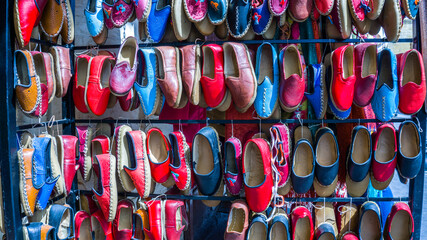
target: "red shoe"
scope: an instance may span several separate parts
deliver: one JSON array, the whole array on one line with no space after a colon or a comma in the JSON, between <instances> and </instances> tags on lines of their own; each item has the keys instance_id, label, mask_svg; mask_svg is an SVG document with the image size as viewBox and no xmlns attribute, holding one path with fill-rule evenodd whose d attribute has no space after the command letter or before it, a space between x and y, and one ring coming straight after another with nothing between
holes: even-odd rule
<instances>
[{"instance_id":1,"label":"red shoe","mask_svg":"<svg viewBox=\"0 0 427 240\"><path fill-rule=\"evenodd\" d=\"M306 207L302 206L297 206L299 207L294 208L291 213L292 235L292 239L308 239L312 240L314 236L313 223L312 216L310 212Z\"/></svg>"},{"instance_id":2,"label":"red shoe","mask_svg":"<svg viewBox=\"0 0 427 240\"><path fill-rule=\"evenodd\" d=\"M131 201L127 199L126 199L119 201L117 208L117 213L115 218L112 224L112 230L114 238L115 239L125 240L129 240L132 238L133 222L133 205Z\"/></svg>"},{"instance_id":3,"label":"red shoe","mask_svg":"<svg viewBox=\"0 0 427 240\"><path fill-rule=\"evenodd\" d=\"M48 1L49 0L15 0L13 6L14 4L14 21L15 31L16 37L20 46L20 47L24 47L29 43L31 36L32 31L34 27L38 25L40 21L42 13Z\"/></svg>"},{"instance_id":4,"label":"red shoe","mask_svg":"<svg viewBox=\"0 0 427 240\"><path fill-rule=\"evenodd\" d=\"M56 89L56 85L54 71L54 64L52 55L49 53L33 51L31 53L33 57L35 69L39 76L41 84L45 84L47 88L48 100L48 104L52 101L55 96ZM47 110L47 106L46 104L46 108Z\"/></svg>"},{"instance_id":5,"label":"red shoe","mask_svg":"<svg viewBox=\"0 0 427 240\"><path fill-rule=\"evenodd\" d=\"M403 239L412 239L414 232L414 221L410 207L406 203L402 202L397 202L392 206L391 211L388 216L386 222L384 232L384 240Z\"/></svg>"},{"instance_id":6,"label":"red shoe","mask_svg":"<svg viewBox=\"0 0 427 240\"><path fill-rule=\"evenodd\" d=\"M99 135L92 139L91 144L91 156L92 160L96 155L106 154L109 153L110 149L110 138L105 135Z\"/></svg>"},{"instance_id":7,"label":"red shoe","mask_svg":"<svg viewBox=\"0 0 427 240\"><path fill-rule=\"evenodd\" d=\"M165 203L165 216L166 218L165 223L166 235L168 240L180 240L180 238L184 229L186 228L188 223L186 211L184 202L183 201L175 200L166 200Z\"/></svg>"},{"instance_id":8,"label":"red shoe","mask_svg":"<svg viewBox=\"0 0 427 240\"><path fill-rule=\"evenodd\" d=\"M283 110L287 112L292 112L296 110L299 106L304 96L305 84L305 79L304 79L302 62L300 53L296 45L291 44L282 49L279 55L280 76L279 95L280 104Z\"/></svg>"},{"instance_id":9,"label":"red shoe","mask_svg":"<svg viewBox=\"0 0 427 240\"><path fill-rule=\"evenodd\" d=\"M255 212L261 212L266 210L270 204L272 196L273 180L271 165L271 156L270 147L266 140L261 138L251 139L245 144L243 158L243 166L244 186L247 202L250 209Z\"/></svg>"},{"instance_id":10,"label":"red shoe","mask_svg":"<svg viewBox=\"0 0 427 240\"><path fill-rule=\"evenodd\" d=\"M95 177L95 183L92 189L101 210L106 220L109 222L113 221L116 215L117 205L117 198L116 169L116 159L113 155L109 154L102 154L96 155L93 159L93 169Z\"/></svg>"},{"instance_id":11,"label":"red shoe","mask_svg":"<svg viewBox=\"0 0 427 240\"><path fill-rule=\"evenodd\" d=\"M107 107L110 95L109 81L111 70L114 65L114 59L110 57L106 56L95 56L90 62L90 69L89 78L86 84L85 95L84 99L87 109L94 114L99 116L103 114Z\"/></svg>"},{"instance_id":12,"label":"red shoe","mask_svg":"<svg viewBox=\"0 0 427 240\"><path fill-rule=\"evenodd\" d=\"M170 170L173 177L175 181L176 185L181 191L188 190L191 186L191 177L190 154L190 148L187 143L184 135L181 131L177 131L169 134L170 142L171 145L172 161L170 165Z\"/></svg>"},{"instance_id":13,"label":"red shoe","mask_svg":"<svg viewBox=\"0 0 427 240\"><path fill-rule=\"evenodd\" d=\"M382 124L377 130L375 134L374 139L373 154L374 158L372 162L371 169L372 173L371 178L372 185L375 189L380 190L384 190L390 183L393 177L396 168L397 162L396 156L397 152L397 148L396 133L394 126L390 124Z\"/></svg>"},{"instance_id":14,"label":"red shoe","mask_svg":"<svg viewBox=\"0 0 427 240\"><path fill-rule=\"evenodd\" d=\"M332 68L332 82L330 86L330 92L331 100L334 105L338 110L343 111L347 111L351 106L353 101L354 91L354 87L356 79L354 72L354 60L353 51L354 47L350 45L346 45L338 48L332 52L331 56Z\"/></svg>"},{"instance_id":15,"label":"red shoe","mask_svg":"<svg viewBox=\"0 0 427 240\"><path fill-rule=\"evenodd\" d=\"M71 189L74 177L79 167L77 163L79 156L79 147L78 138L74 136L66 135L57 135L58 153L58 158L61 166L63 177L64 177L67 194L69 194Z\"/></svg>"},{"instance_id":16,"label":"red shoe","mask_svg":"<svg viewBox=\"0 0 427 240\"><path fill-rule=\"evenodd\" d=\"M147 133L147 144L146 148L151 170L151 174L154 180L159 183L164 183L169 179L170 175L170 171L169 166L171 159L169 142L163 134L160 129L156 128L151 128Z\"/></svg>"},{"instance_id":17,"label":"red shoe","mask_svg":"<svg viewBox=\"0 0 427 240\"><path fill-rule=\"evenodd\" d=\"M75 107L81 112L84 113L89 113L84 100L85 98L86 87L88 83L90 68L91 57L87 55L81 55L76 58L75 69L73 88L73 99Z\"/></svg>"},{"instance_id":18,"label":"red shoe","mask_svg":"<svg viewBox=\"0 0 427 240\"><path fill-rule=\"evenodd\" d=\"M354 62L355 60L354 68L356 79L354 87L354 97L353 101L357 106L364 107L370 104L374 93L378 74L377 67L377 48L376 44L365 43L363 44L359 44L354 47Z\"/></svg>"},{"instance_id":19,"label":"red shoe","mask_svg":"<svg viewBox=\"0 0 427 240\"><path fill-rule=\"evenodd\" d=\"M74 220L75 232L75 236L76 240L80 240L89 239L92 237L91 218L91 217L87 212L83 211L78 211L75 215Z\"/></svg>"},{"instance_id":20,"label":"red shoe","mask_svg":"<svg viewBox=\"0 0 427 240\"><path fill-rule=\"evenodd\" d=\"M231 99L228 91L225 84L224 77L224 57L223 50L221 46L216 44L209 44L202 47L203 59L202 76L200 80L202 87L204 97L207 105L212 108L216 108L221 111L227 110L231 103Z\"/></svg>"},{"instance_id":21,"label":"red shoe","mask_svg":"<svg viewBox=\"0 0 427 240\"><path fill-rule=\"evenodd\" d=\"M422 55L415 49L413 49L397 56L398 62L399 95L399 109L402 113L411 115L417 113L421 108L425 100L426 94L426 84L424 66Z\"/></svg>"},{"instance_id":22,"label":"red shoe","mask_svg":"<svg viewBox=\"0 0 427 240\"><path fill-rule=\"evenodd\" d=\"M94 239L113 240L112 224L105 219L103 214L101 210L98 210L98 211L91 215L91 225L94 235L93 234Z\"/></svg>"},{"instance_id":23,"label":"red shoe","mask_svg":"<svg viewBox=\"0 0 427 240\"><path fill-rule=\"evenodd\" d=\"M148 207L149 225L149 229L147 229L144 225L144 231L149 237L149 239L157 240L161 240L167 237L164 235L167 234L162 231L162 205L164 209L164 201L158 200L150 201L149 200L146 204Z\"/></svg>"}]
</instances>

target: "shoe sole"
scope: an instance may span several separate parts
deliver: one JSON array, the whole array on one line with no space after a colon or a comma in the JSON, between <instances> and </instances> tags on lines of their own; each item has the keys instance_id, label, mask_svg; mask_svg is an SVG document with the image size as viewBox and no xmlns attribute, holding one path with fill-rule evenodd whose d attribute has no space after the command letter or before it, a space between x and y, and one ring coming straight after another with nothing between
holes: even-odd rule
<instances>
[{"instance_id":1,"label":"shoe sole","mask_svg":"<svg viewBox=\"0 0 427 240\"><path fill-rule=\"evenodd\" d=\"M91 61L92 63L93 58L91 58L88 63L87 75L85 80L85 84L84 101L85 105L89 113L93 114L94 115L95 115L90 108L87 100L87 94L89 81L90 71ZM62 83L61 85L61 90L62 88Z\"/></svg>"},{"instance_id":2,"label":"shoe sole","mask_svg":"<svg viewBox=\"0 0 427 240\"><path fill-rule=\"evenodd\" d=\"M383 190L389 186L394 176L394 170L393 173L386 181L382 182L376 180L372 172L371 173L371 182L373 187L378 190Z\"/></svg>"},{"instance_id":3,"label":"shoe sole","mask_svg":"<svg viewBox=\"0 0 427 240\"><path fill-rule=\"evenodd\" d=\"M63 7L64 10L65 8L65 16L64 23L67 22L68 30L67 39L64 38L63 33L64 28L62 28L61 32L61 36L63 40L66 44L70 44L73 42L75 34L74 23L74 18L72 12L71 6L69 0L63 0L62 4L66 6Z\"/></svg>"},{"instance_id":4,"label":"shoe sole","mask_svg":"<svg viewBox=\"0 0 427 240\"><path fill-rule=\"evenodd\" d=\"M108 218L107 222L108 221L109 222L113 221L116 215L117 204L118 202L118 193L117 189L116 176L115 177L116 171L116 160L114 156L110 154L109 153L110 166L110 210Z\"/></svg>"},{"instance_id":5,"label":"shoe sole","mask_svg":"<svg viewBox=\"0 0 427 240\"><path fill-rule=\"evenodd\" d=\"M55 96L59 98L61 98L63 93L63 90L62 77L60 73L60 68L59 55L57 52L56 48L51 48L50 51L51 54L54 62L53 69L53 70L55 77L56 85Z\"/></svg>"},{"instance_id":6,"label":"shoe sole","mask_svg":"<svg viewBox=\"0 0 427 240\"><path fill-rule=\"evenodd\" d=\"M322 106L322 110L320 115L320 119L323 119L325 116L327 109L328 96L327 91L325 77L326 73L326 69L324 65L322 63L321 65L321 88Z\"/></svg>"},{"instance_id":7,"label":"shoe sole","mask_svg":"<svg viewBox=\"0 0 427 240\"><path fill-rule=\"evenodd\" d=\"M195 52L196 57L195 70L193 86L192 92L192 96L190 96L189 100L193 105L197 105L201 102L200 101L202 90L202 88L200 83L201 73L200 58L201 60L201 50L200 46L195 46L196 48L196 54Z\"/></svg>"},{"instance_id":8,"label":"shoe sole","mask_svg":"<svg viewBox=\"0 0 427 240\"><path fill-rule=\"evenodd\" d=\"M175 14L183 16L186 14L182 14L182 12L184 8L183 4L185 3L181 2L186 0L172 0L171 7L171 17L174 24L172 24L174 34L177 39L177 40L182 41L186 40L189 37L191 29L191 22L185 18L181 18L183 19L179 22ZM184 25L187 20L188 22L187 26L182 26ZM180 31L178 25L181 25L181 29ZM177 3L181 6L175 6L176 4Z\"/></svg>"},{"instance_id":9,"label":"shoe sole","mask_svg":"<svg viewBox=\"0 0 427 240\"><path fill-rule=\"evenodd\" d=\"M115 149L116 153L115 155L117 159L117 167L116 165L117 170L117 174L119 178L119 180L122 186L125 191L129 192L134 191L135 187L132 180L125 170L123 166L130 166L130 159L126 156L127 157L123 156L129 154L128 146L129 145L124 143L124 141L126 137L126 133L132 131L130 127L126 125L122 125L119 130L116 136L117 140L113 140L113 145L114 143L113 149ZM122 149L124 149L125 153L126 154L122 154Z\"/></svg>"},{"instance_id":10,"label":"shoe sole","mask_svg":"<svg viewBox=\"0 0 427 240\"><path fill-rule=\"evenodd\" d=\"M254 89L252 96L252 97L249 102L245 107L241 108L235 107L237 111L241 113L245 113L253 104L254 100L255 101L257 93L257 88L258 84L256 78L255 72L254 71L252 62L248 49L246 45L242 45L245 47L246 53L249 63L250 66L253 79Z\"/></svg>"},{"instance_id":11,"label":"shoe sole","mask_svg":"<svg viewBox=\"0 0 427 240\"><path fill-rule=\"evenodd\" d=\"M22 202L24 212L26 216L33 216L34 213L31 210L30 204L29 203L28 196L26 191L27 187L25 173L25 167L22 150L21 148L17 153L19 162L20 176L20 182L21 182L20 186L21 188L20 192L21 204Z\"/></svg>"},{"instance_id":12,"label":"shoe sole","mask_svg":"<svg viewBox=\"0 0 427 240\"><path fill-rule=\"evenodd\" d=\"M174 108L179 108L183 99L181 99L182 97L182 89L183 91L181 73L180 67L181 61L179 50L178 48L174 47L175 52L177 61L176 64L176 69L178 85L178 91L177 100L173 107Z\"/></svg>"},{"instance_id":13,"label":"shoe sole","mask_svg":"<svg viewBox=\"0 0 427 240\"><path fill-rule=\"evenodd\" d=\"M335 191L335 189L337 185L338 176L336 176L334 180L331 184L326 186L321 184L317 179L317 177L314 177L313 186L315 190L315 191L319 197L328 197L332 195Z\"/></svg>"},{"instance_id":14,"label":"shoe sole","mask_svg":"<svg viewBox=\"0 0 427 240\"><path fill-rule=\"evenodd\" d=\"M15 0L14 12L13 16L14 14L15 25L14 23L15 32L18 36L17 37L18 42L20 46L20 47L24 47L25 45L21 29L20 19L19 14L19 8L18 4L19 0Z\"/></svg>"}]
</instances>

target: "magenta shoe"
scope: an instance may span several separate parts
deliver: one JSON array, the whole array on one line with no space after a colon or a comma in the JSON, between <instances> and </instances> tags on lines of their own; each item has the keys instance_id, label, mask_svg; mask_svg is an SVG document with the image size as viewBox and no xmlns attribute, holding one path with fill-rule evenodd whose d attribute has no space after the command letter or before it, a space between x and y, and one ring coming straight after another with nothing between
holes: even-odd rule
<instances>
[{"instance_id":1,"label":"magenta shoe","mask_svg":"<svg viewBox=\"0 0 427 240\"><path fill-rule=\"evenodd\" d=\"M131 0L116 0L113 6L111 14L112 15L111 19L115 27L119 28L126 24L132 16L134 9L133 1Z\"/></svg>"},{"instance_id":2,"label":"magenta shoe","mask_svg":"<svg viewBox=\"0 0 427 240\"><path fill-rule=\"evenodd\" d=\"M208 0L184 0L184 7L186 14L188 18L191 22L199 22L203 20L206 17L208 9Z\"/></svg>"},{"instance_id":3,"label":"magenta shoe","mask_svg":"<svg viewBox=\"0 0 427 240\"><path fill-rule=\"evenodd\" d=\"M275 16L281 16L286 10L288 8L289 0L268 0L269 8L270 12Z\"/></svg>"},{"instance_id":4,"label":"magenta shoe","mask_svg":"<svg viewBox=\"0 0 427 240\"><path fill-rule=\"evenodd\" d=\"M412 239L414 231L414 221L410 207L406 203L402 202L397 202L392 206L391 211L387 218L384 231L384 240L403 239Z\"/></svg>"},{"instance_id":5,"label":"magenta shoe","mask_svg":"<svg viewBox=\"0 0 427 240\"><path fill-rule=\"evenodd\" d=\"M131 89L134 83L136 78L137 66L137 53L139 48L137 39L134 37L128 37L122 44L118 53L116 63L111 73L109 83L111 93L117 96L126 96Z\"/></svg>"},{"instance_id":6,"label":"magenta shoe","mask_svg":"<svg viewBox=\"0 0 427 240\"><path fill-rule=\"evenodd\" d=\"M280 175L278 185L279 190L277 191L281 195L285 195L289 192L290 188L290 161L292 145L292 141L291 141L289 128L284 124L274 124L270 129L271 138L272 156L275 165Z\"/></svg>"},{"instance_id":7,"label":"magenta shoe","mask_svg":"<svg viewBox=\"0 0 427 240\"><path fill-rule=\"evenodd\" d=\"M225 172L224 175L227 188L232 195L238 195L242 187L242 166L241 168L242 160L242 148L240 140L234 137L230 137L225 143L224 163L225 169L224 167Z\"/></svg>"},{"instance_id":8,"label":"magenta shoe","mask_svg":"<svg viewBox=\"0 0 427 240\"><path fill-rule=\"evenodd\" d=\"M133 1L136 17L140 23L141 22L146 21L150 12L152 0L131 0Z\"/></svg>"}]
</instances>

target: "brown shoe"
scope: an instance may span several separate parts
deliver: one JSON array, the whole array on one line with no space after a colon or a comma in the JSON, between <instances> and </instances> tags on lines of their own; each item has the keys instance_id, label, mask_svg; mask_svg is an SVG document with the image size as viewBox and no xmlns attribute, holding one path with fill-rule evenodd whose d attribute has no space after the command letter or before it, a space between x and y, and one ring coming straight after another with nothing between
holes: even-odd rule
<instances>
[{"instance_id":1,"label":"brown shoe","mask_svg":"<svg viewBox=\"0 0 427 240\"><path fill-rule=\"evenodd\" d=\"M56 83L56 97L63 97L66 95L68 88L69 83L72 75L71 73L70 56L69 50L70 49L62 47L57 46L50 48L50 54L51 52L54 62L53 71L55 75Z\"/></svg>"},{"instance_id":2,"label":"brown shoe","mask_svg":"<svg viewBox=\"0 0 427 240\"><path fill-rule=\"evenodd\" d=\"M201 49L199 45L189 45L180 48L181 55L182 59L182 81L185 92L188 97L190 102L194 105L198 105L202 94L203 94L202 89L200 82L201 74L201 59L202 61L201 53Z\"/></svg>"},{"instance_id":3,"label":"brown shoe","mask_svg":"<svg viewBox=\"0 0 427 240\"><path fill-rule=\"evenodd\" d=\"M67 44L73 43L74 39L74 19L71 7L69 0L62 0L61 4L63 8L64 12L64 20L61 32L61 36L63 41Z\"/></svg>"},{"instance_id":4,"label":"brown shoe","mask_svg":"<svg viewBox=\"0 0 427 240\"><path fill-rule=\"evenodd\" d=\"M358 209L356 205L352 203L347 203L344 205L342 205L337 208L337 224L339 228L339 235L340 237L344 236L347 232L357 232L358 222L359 220Z\"/></svg>"},{"instance_id":5,"label":"brown shoe","mask_svg":"<svg viewBox=\"0 0 427 240\"><path fill-rule=\"evenodd\" d=\"M42 14L41 20L40 24L41 30L45 35L51 38L53 38L59 35L62 29L64 20L65 18L65 10L60 2L55 0L48 0L48 1Z\"/></svg>"},{"instance_id":6,"label":"brown shoe","mask_svg":"<svg viewBox=\"0 0 427 240\"><path fill-rule=\"evenodd\" d=\"M250 55L245 44L228 42L223 44L224 54L224 68L225 82L231 94L236 110L242 113L246 112L248 108L252 105L256 97L257 83L252 63L251 62Z\"/></svg>"}]
</instances>

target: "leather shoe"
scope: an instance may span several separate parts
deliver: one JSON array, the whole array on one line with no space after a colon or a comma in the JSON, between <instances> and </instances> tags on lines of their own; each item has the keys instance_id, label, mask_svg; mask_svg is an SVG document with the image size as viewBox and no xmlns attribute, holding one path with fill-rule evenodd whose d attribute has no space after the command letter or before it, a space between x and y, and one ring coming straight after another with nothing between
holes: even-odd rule
<instances>
[{"instance_id":1,"label":"leather shoe","mask_svg":"<svg viewBox=\"0 0 427 240\"><path fill-rule=\"evenodd\" d=\"M304 93L305 83L301 58L300 53L296 45L291 44L282 49L279 55L279 64L281 71L280 77L279 96L280 104L283 110L287 112L293 112L298 108L301 103Z\"/></svg>"}]
</instances>

